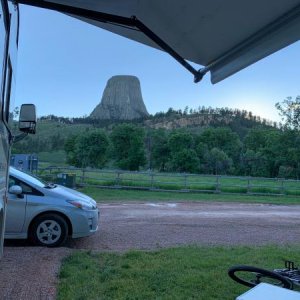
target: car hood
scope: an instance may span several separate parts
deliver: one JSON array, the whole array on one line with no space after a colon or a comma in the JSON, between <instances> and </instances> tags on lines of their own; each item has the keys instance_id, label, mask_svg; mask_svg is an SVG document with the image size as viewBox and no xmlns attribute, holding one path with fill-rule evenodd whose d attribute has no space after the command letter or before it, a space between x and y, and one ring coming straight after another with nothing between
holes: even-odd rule
<instances>
[{"instance_id":1,"label":"car hood","mask_svg":"<svg viewBox=\"0 0 300 300\"><path fill-rule=\"evenodd\" d=\"M50 194L55 197L56 195L58 198L62 198L66 200L80 200L88 204L92 203L92 205L96 207L97 205L95 200L94 200L90 197L84 194L77 191L60 185L56 185L56 187L51 189L48 189L49 194Z\"/></svg>"}]
</instances>

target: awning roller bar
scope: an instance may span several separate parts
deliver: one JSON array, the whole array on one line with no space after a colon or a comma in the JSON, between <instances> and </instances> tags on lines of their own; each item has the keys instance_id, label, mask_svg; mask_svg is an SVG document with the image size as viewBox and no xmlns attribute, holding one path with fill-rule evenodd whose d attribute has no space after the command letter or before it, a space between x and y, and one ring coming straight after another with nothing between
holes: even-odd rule
<instances>
[{"instance_id":1,"label":"awning roller bar","mask_svg":"<svg viewBox=\"0 0 300 300\"><path fill-rule=\"evenodd\" d=\"M240 53L250 51L252 46L259 43L265 39L269 36L275 33L285 26L287 26L300 16L300 5L296 6L289 11L284 14L258 31L253 34L237 45L230 49L222 55L211 62L207 64L207 68L210 70L214 68L225 64L229 61L235 59Z\"/></svg>"}]
</instances>

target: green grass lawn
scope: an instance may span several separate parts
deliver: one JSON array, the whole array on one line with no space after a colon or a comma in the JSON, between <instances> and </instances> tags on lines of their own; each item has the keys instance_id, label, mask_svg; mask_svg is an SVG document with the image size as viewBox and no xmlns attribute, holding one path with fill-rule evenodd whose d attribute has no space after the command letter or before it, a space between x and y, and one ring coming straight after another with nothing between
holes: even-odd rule
<instances>
[{"instance_id":1,"label":"green grass lawn","mask_svg":"<svg viewBox=\"0 0 300 300\"><path fill-rule=\"evenodd\" d=\"M247 196L249 195L221 194L188 193L170 192L158 192L134 190L107 189L103 189L92 187L86 187L78 190L90 196L98 202L130 201L200 201L223 202L231 202L254 203L279 204L300 204L300 197L284 196L259 196L255 195Z\"/></svg>"},{"instance_id":2,"label":"green grass lawn","mask_svg":"<svg viewBox=\"0 0 300 300\"><path fill-rule=\"evenodd\" d=\"M66 159L66 155L64 150L57 150L59 151L44 152L40 152L38 153L39 163L39 167L41 168L45 168L52 165L61 166L66 165L65 163Z\"/></svg>"},{"instance_id":3,"label":"green grass lawn","mask_svg":"<svg viewBox=\"0 0 300 300\"><path fill-rule=\"evenodd\" d=\"M247 264L269 269L282 268L284 260L292 260L300 263L300 246L286 247L267 246L261 247L200 247L193 246L167 249L151 252L131 251L124 254L77 252L64 260L60 273L60 279L58 289L58 299L90 299L177 299L230 300L234 299L248 288L234 282L227 275L228 268L236 264Z\"/></svg>"}]
</instances>

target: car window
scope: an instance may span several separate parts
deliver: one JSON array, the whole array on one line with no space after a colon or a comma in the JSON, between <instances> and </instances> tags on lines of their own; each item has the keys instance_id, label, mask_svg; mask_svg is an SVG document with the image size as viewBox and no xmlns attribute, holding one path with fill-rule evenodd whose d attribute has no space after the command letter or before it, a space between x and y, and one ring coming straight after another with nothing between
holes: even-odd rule
<instances>
[{"instance_id":1,"label":"car window","mask_svg":"<svg viewBox=\"0 0 300 300\"><path fill-rule=\"evenodd\" d=\"M29 185L18 179L12 176L10 176L9 179L9 187L14 186L12 185L17 185L21 187L23 192L23 194L27 194L40 196L44 196L41 192L35 189Z\"/></svg>"},{"instance_id":2,"label":"car window","mask_svg":"<svg viewBox=\"0 0 300 300\"><path fill-rule=\"evenodd\" d=\"M15 178L14 178L10 176L9 179L8 187L10 188L11 186L16 185L16 181Z\"/></svg>"},{"instance_id":3,"label":"car window","mask_svg":"<svg viewBox=\"0 0 300 300\"><path fill-rule=\"evenodd\" d=\"M23 193L28 194L32 194L33 192L33 188L24 183L20 181L19 184L19 186L21 186Z\"/></svg>"}]
</instances>

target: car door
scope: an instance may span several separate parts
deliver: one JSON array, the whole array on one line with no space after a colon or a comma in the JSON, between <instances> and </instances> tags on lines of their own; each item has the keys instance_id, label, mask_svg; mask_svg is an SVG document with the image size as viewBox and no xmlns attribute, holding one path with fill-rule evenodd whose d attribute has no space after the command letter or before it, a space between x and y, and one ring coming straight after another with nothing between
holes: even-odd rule
<instances>
[{"instance_id":1,"label":"car door","mask_svg":"<svg viewBox=\"0 0 300 300\"><path fill-rule=\"evenodd\" d=\"M8 197L8 201L6 217L5 232L7 234L19 233L22 232L23 227L25 219L26 211L26 205L27 197L26 193L30 187L16 178L9 176L9 188L14 185L20 185L23 191L22 195L18 195L7 193Z\"/></svg>"}]
</instances>

